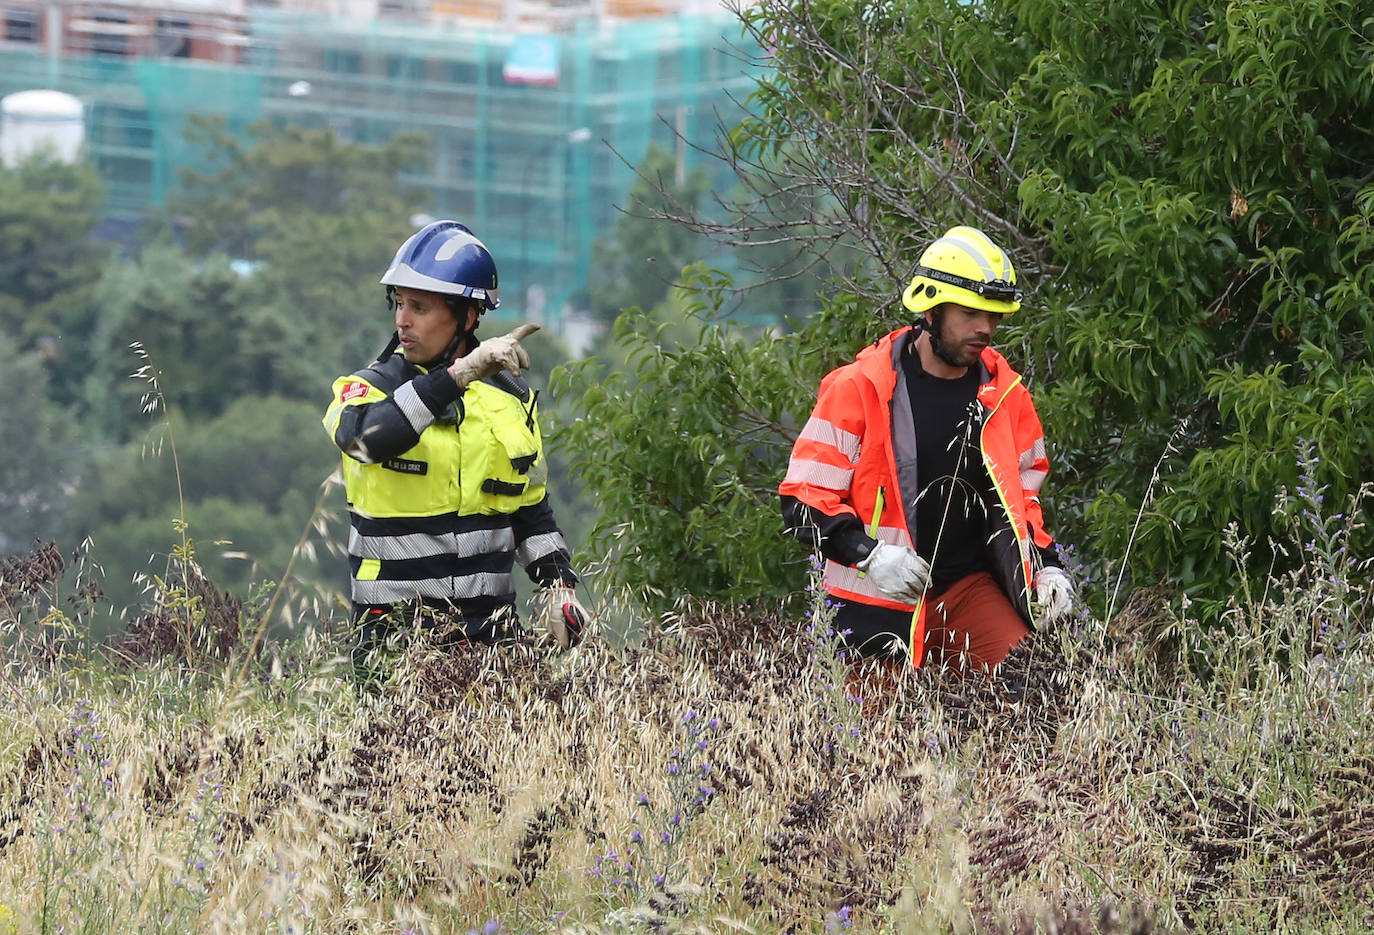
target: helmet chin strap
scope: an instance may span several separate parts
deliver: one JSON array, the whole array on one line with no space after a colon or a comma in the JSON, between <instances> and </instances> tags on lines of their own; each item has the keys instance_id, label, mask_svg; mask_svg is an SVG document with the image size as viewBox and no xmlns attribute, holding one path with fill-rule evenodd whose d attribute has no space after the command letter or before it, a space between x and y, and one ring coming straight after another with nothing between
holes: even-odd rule
<instances>
[{"instance_id":1,"label":"helmet chin strap","mask_svg":"<svg viewBox=\"0 0 1374 935\"><path fill-rule=\"evenodd\" d=\"M465 330L459 329L436 361L442 360L447 365L459 356L458 352L460 347L466 347L464 354L469 353L475 348L478 342L475 335L484 310L478 305L476 314L473 319L473 326ZM464 322L472 307L465 303L460 303L451 296L448 304L457 321Z\"/></svg>"},{"instance_id":2,"label":"helmet chin strap","mask_svg":"<svg viewBox=\"0 0 1374 935\"><path fill-rule=\"evenodd\" d=\"M458 334L441 353L431 360L422 364L428 371L440 365L448 365L455 357L456 351L466 336L472 333L468 332L464 334ZM399 331L393 333L387 344L377 357L374 363L381 363L390 358L400 345Z\"/></svg>"},{"instance_id":3,"label":"helmet chin strap","mask_svg":"<svg viewBox=\"0 0 1374 935\"><path fill-rule=\"evenodd\" d=\"M433 366L441 363L445 365L449 364L456 358L458 349L462 346L467 335L465 332L458 332L441 353L429 362L428 366Z\"/></svg>"},{"instance_id":4,"label":"helmet chin strap","mask_svg":"<svg viewBox=\"0 0 1374 935\"><path fill-rule=\"evenodd\" d=\"M923 332L928 336L932 352L942 361L952 367L966 367L967 365L950 354L940 336L942 317L938 309L932 309L932 320L928 321L924 316L917 319L913 326L915 334L911 347L915 350L915 342Z\"/></svg>"},{"instance_id":5,"label":"helmet chin strap","mask_svg":"<svg viewBox=\"0 0 1374 935\"><path fill-rule=\"evenodd\" d=\"M471 352L477 345L476 333L482 314L480 309L471 328L464 330L456 330L454 336L441 352L435 357L423 365L429 370L441 365L446 367L459 357ZM456 319L461 321L467 313L467 308L458 309L450 305ZM463 355L459 355L460 348L465 348Z\"/></svg>"},{"instance_id":6,"label":"helmet chin strap","mask_svg":"<svg viewBox=\"0 0 1374 935\"><path fill-rule=\"evenodd\" d=\"M394 352L400 343L399 332L394 331L386 346L377 356L374 363L380 363L388 359Z\"/></svg>"},{"instance_id":7,"label":"helmet chin strap","mask_svg":"<svg viewBox=\"0 0 1374 935\"><path fill-rule=\"evenodd\" d=\"M454 337L439 356L432 363L442 362L446 365L454 360L459 356L458 352L460 347L465 347L464 354L469 353L477 346L476 332L481 317L480 313L475 320L473 326L465 331L457 332Z\"/></svg>"}]
</instances>

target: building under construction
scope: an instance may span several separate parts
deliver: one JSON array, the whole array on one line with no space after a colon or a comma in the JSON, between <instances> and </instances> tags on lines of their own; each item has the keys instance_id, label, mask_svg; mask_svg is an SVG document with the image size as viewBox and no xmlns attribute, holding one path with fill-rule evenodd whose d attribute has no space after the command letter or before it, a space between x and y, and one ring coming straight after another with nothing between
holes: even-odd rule
<instances>
[{"instance_id":1,"label":"building under construction","mask_svg":"<svg viewBox=\"0 0 1374 935\"><path fill-rule=\"evenodd\" d=\"M189 114L221 114L236 132L263 118L284 124L331 128L341 140L376 144L403 133L422 132L433 141L428 174L405 180L431 193L430 214L463 219L486 240L501 261L504 289L533 315L554 314L585 284L593 240L612 231L637 165L654 139L681 152L683 168L709 161L682 140L711 147L721 122L732 123L758 72L756 49L745 40L736 17L723 8L653 0L391 0L283 1L59 2L4 0L0 48L0 95L38 88L65 92L84 102L85 144L107 185L111 218L133 221L159 209L177 184L179 167L196 167L202 155L183 136Z\"/></svg>"}]
</instances>

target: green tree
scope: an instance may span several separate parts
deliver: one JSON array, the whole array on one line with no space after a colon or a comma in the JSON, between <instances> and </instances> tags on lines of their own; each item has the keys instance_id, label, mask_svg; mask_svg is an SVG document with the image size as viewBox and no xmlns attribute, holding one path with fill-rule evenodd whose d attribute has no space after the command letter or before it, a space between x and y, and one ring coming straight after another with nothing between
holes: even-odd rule
<instances>
[{"instance_id":1,"label":"green tree","mask_svg":"<svg viewBox=\"0 0 1374 935\"><path fill-rule=\"evenodd\" d=\"M110 253L109 247L94 237L104 196L97 173L89 163L66 164L44 157L34 157L11 169L0 169L0 332L6 336L11 353L36 353L44 362L50 378L49 391L62 403L74 403L83 371L91 362L85 339L98 315L96 284Z\"/></svg>"},{"instance_id":2,"label":"green tree","mask_svg":"<svg viewBox=\"0 0 1374 935\"><path fill-rule=\"evenodd\" d=\"M686 225L669 221L699 208L710 184L704 167L683 171L675 154L656 142L651 144L628 193L629 206L621 216L612 239L595 243L588 287L594 313L609 325L626 309L650 310L660 303L678 281L682 268L697 259L703 244L699 234Z\"/></svg>"},{"instance_id":3,"label":"green tree","mask_svg":"<svg viewBox=\"0 0 1374 935\"><path fill-rule=\"evenodd\" d=\"M60 535L64 542L90 536L106 572L105 589L117 609L137 606L141 595L133 575L157 569L178 539L172 520L185 517L201 563L212 580L242 596L251 580L279 580L313 512L320 487L337 462L320 427L321 408L311 402L242 395L232 400L218 416L197 420L185 409L172 408L169 418L158 412L143 434L128 443L94 450L88 480L75 486ZM347 581L347 567L331 565L322 551L320 565L303 565L293 571L308 580L318 580L339 589Z\"/></svg>"},{"instance_id":4,"label":"green tree","mask_svg":"<svg viewBox=\"0 0 1374 935\"><path fill-rule=\"evenodd\" d=\"M19 355L8 367L9 394L6 402L5 431L10 441L0 453L0 555L27 550L36 541L51 539L56 533L73 478L77 476L87 451L77 444L79 432L69 413L50 398L48 373L36 355Z\"/></svg>"},{"instance_id":5,"label":"green tree","mask_svg":"<svg viewBox=\"0 0 1374 935\"><path fill-rule=\"evenodd\" d=\"M27 550L35 540L53 537L88 448L80 442L82 407L78 404L82 382L95 360L87 339L98 316L97 282L111 250L94 236L104 196L95 170L89 163L65 164L40 155L12 168L0 169L0 332L5 335L12 360L8 368L8 395L3 422L8 443L0 449L0 553Z\"/></svg>"},{"instance_id":6,"label":"green tree","mask_svg":"<svg viewBox=\"0 0 1374 935\"><path fill-rule=\"evenodd\" d=\"M424 138L412 134L375 146L340 142L331 131L278 127L266 121L253 125L247 143L228 133L221 118L196 119L192 138L206 145L212 171L183 173L183 192L173 200L173 216L194 256L227 255L252 270L242 289L241 363L252 374L257 392L321 398L332 378L368 363L385 342L391 324L378 280L398 245L412 232L411 217L423 207L422 194L404 185L405 173L424 164Z\"/></svg>"},{"instance_id":7,"label":"green tree","mask_svg":"<svg viewBox=\"0 0 1374 935\"><path fill-rule=\"evenodd\" d=\"M1248 574L1266 571L1274 495L1298 479L1297 439L1315 442L1317 481L1341 498L1374 469L1374 305L1371 301L1374 94L1366 78L1374 64L1374 17L1354 0L1190 4L1020 0L972 5L943 1L781 3L752 5L744 15L776 66L752 98L751 115L730 134L730 160L770 174L777 193L818 189L823 207L804 228L759 213L754 237L790 240L819 258L837 238L852 244L857 261L840 269L826 308L790 341L765 341L737 351L703 350L716 364L684 372L643 334L622 333L650 362L637 371L639 392L606 399L613 387L584 387L622 436L597 438L599 457L613 463L651 434L662 441L640 474L670 478L684 466L742 478L754 469L748 424L712 386L731 384L763 418L781 397L793 424L806 413L792 382L757 386L756 357L787 356L777 368L810 385L865 341L908 318L896 301L922 246L953 223L974 223L1010 249L1030 296L999 338L1035 390L1056 467L1047 499L1060 535L1118 563L1127 555L1135 582L1169 581L1219 608L1236 586L1221 532L1231 523L1257 544ZM711 407L718 432L735 440L708 451L671 427L676 410L653 411L640 394L657 380L702 380L705 372L715 383L679 382L674 405ZM634 513L623 533L646 551L667 548L676 526ZM801 573L764 567L731 586L740 595L799 587ZM717 549L742 519L721 514L722 526L696 538L701 549ZM652 495L673 500L671 482Z\"/></svg>"},{"instance_id":8,"label":"green tree","mask_svg":"<svg viewBox=\"0 0 1374 935\"><path fill-rule=\"evenodd\" d=\"M738 181L726 196L712 191L713 174L701 163L683 175L676 156L655 142L639 169L628 195L630 206L619 220L613 237L596 242L589 286L590 303L599 320L610 326L623 310L652 313L682 281L680 272L687 264L702 262L728 276L733 285L711 315L748 326L777 326L815 311L827 278L834 270L852 268L856 259L845 237L837 237L817 251L813 227L816 214L834 210L826 191L815 185L792 185L781 191L770 169L774 162L755 163L734 149L722 154ZM599 346L599 357L615 351Z\"/></svg>"},{"instance_id":9,"label":"green tree","mask_svg":"<svg viewBox=\"0 0 1374 935\"><path fill-rule=\"evenodd\" d=\"M136 342L157 365L169 404L200 419L214 417L235 399L259 392L246 342L253 336L248 324L252 306L241 278L221 255L199 262L171 244L157 243L145 249L131 262L110 266L101 281L102 314L88 340L93 350L94 361L83 381L90 434L100 440L124 442L146 421L138 405L147 385L128 378L142 363L131 348Z\"/></svg>"},{"instance_id":10,"label":"green tree","mask_svg":"<svg viewBox=\"0 0 1374 935\"><path fill-rule=\"evenodd\" d=\"M421 206L421 194L400 183L407 172L422 167L426 158L426 138L417 134L404 135L377 146L340 141L332 130L279 126L265 119L249 126L246 140L230 132L222 116L198 115L189 119L188 139L205 147L209 171L183 169L180 192L172 200L171 213L185 233L188 248L197 256L218 252L240 259L271 262L282 230L290 230L298 216L383 216L392 224L402 223Z\"/></svg>"},{"instance_id":11,"label":"green tree","mask_svg":"<svg viewBox=\"0 0 1374 935\"><path fill-rule=\"evenodd\" d=\"M271 245L272 259L259 266L244 287L252 300L245 311L247 323L242 343L245 363L263 392L327 401L329 384L334 377L359 369L374 359L393 331L392 315L386 304L384 287L377 283L396 249L413 230L405 215L363 215L298 215L265 242Z\"/></svg>"},{"instance_id":12,"label":"green tree","mask_svg":"<svg viewBox=\"0 0 1374 935\"><path fill-rule=\"evenodd\" d=\"M1009 103L1030 146L1018 156L1017 199L1047 260L1043 326L1031 325L1033 359L1045 379L1041 407L1069 466L1070 487L1103 551L1122 556L1140 515L1131 566L1140 581L1166 579L1216 606L1228 600L1236 582L1219 533L1232 522L1257 544L1250 573L1260 575L1276 557L1269 554L1275 495L1299 480L1298 440L1312 440L1321 455L1315 478L1342 500L1374 467L1374 305L1370 304L1374 93L1352 74L1374 66L1374 19L1360 3L1206 4L1177 10L1164 3L1103 11L1060 4L1012 6L1035 55L1010 87Z\"/></svg>"},{"instance_id":13,"label":"green tree","mask_svg":"<svg viewBox=\"0 0 1374 935\"><path fill-rule=\"evenodd\" d=\"M593 554L607 557L604 586L624 587L653 606L664 607L683 594L722 599L782 596L789 592L798 553L781 540L776 490L796 428L790 414L814 397L813 360L822 351L796 334L779 335L767 329L742 329L719 320L722 306L734 295L733 281L700 265L684 269L684 281L653 314L626 312L614 324L612 364L594 356L556 371L552 388L563 398L577 400L575 419L560 423L555 436L581 483L595 494L599 515L588 541Z\"/></svg>"}]
</instances>

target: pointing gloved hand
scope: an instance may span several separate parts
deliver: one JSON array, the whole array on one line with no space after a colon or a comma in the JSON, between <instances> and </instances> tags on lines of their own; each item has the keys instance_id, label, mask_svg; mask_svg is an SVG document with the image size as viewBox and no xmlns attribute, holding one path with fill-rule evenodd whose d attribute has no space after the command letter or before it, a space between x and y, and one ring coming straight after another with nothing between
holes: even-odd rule
<instances>
[{"instance_id":1,"label":"pointing gloved hand","mask_svg":"<svg viewBox=\"0 0 1374 935\"><path fill-rule=\"evenodd\" d=\"M1073 585L1067 574L1060 568L1053 566L1045 566L1035 574L1033 582L1036 598L1041 610L1038 622L1048 624L1067 616L1072 607L1074 596Z\"/></svg>"},{"instance_id":2,"label":"pointing gloved hand","mask_svg":"<svg viewBox=\"0 0 1374 935\"><path fill-rule=\"evenodd\" d=\"M538 595L542 603L541 617L545 632L563 649L568 649L579 644L592 620L591 616L578 600L574 588L561 584L542 589Z\"/></svg>"},{"instance_id":3,"label":"pointing gloved hand","mask_svg":"<svg viewBox=\"0 0 1374 935\"><path fill-rule=\"evenodd\" d=\"M504 370L517 374L531 366L529 356L519 342L540 329L539 325L526 323L519 326L506 335L482 341L470 352L454 361L448 369L451 376L461 389L475 382Z\"/></svg>"},{"instance_id":4,"label":"pointing gloved hand","mask_svg":"<svg viewBox=\"0 0 1374 935\"><path fill-rule=\"evenodd\" d=\"M855 566L867 575L879 589L897 599L909 603L917 602L929 584L930 567L913 549L880 541L866 557Z\"/></svg>"}]
</instances>

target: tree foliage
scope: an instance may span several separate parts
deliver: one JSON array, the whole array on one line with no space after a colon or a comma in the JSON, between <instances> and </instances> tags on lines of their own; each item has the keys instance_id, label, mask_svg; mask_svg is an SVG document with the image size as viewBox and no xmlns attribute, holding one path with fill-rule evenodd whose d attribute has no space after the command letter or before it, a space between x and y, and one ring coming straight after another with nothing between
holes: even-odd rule
<instances>
[{"instance_id":1,"label":"tree foliage","mask_svg":"<svg viewBox=\"0 0 1374 935\"><path fill-rule=\"evenodd\" d=\"M595 243L588 287L595 315L609 324L625 309L648 310L658 305L678 282L681 270L696 260L703 245L700 237L684 225L662 224L660 218L699 210L709 186L705 171L700 167L685 172L676 156L658 143L652 143L628 193L628 204L617 225L614 237Z\"/></svg>"},{"instance_id":2,"label":"tree foliage","mask_svg":"<svg viewBox=\"0 0 1374 935\"><path fill-rule=\"evenodd\" d=\"M52 401L49 391L49 376L41 360L33 355L20 355L7 368L8 387L4 430L10 441L7 455L0 455L0 554L24 550L36 541L52 538L69 492L67 478L78 472L85 453L76 445L76 432L62 407Z\"/></svg>"},{"instance_id":3,"label":"tree foliage","mask_svg":"<svg viewBox=\"0 0 1374 935\"><path fill-rule=\"evenodd\" d=\"M172 206L192 256L225 256L246 264L252 272L237 303L243 319L239 361L252 372L256 391L295 396L313 393L335 376L356 369L372 359L385 342L391 325L378 281L396 248L414 229L409 219L423 207L422 194L405 185L405 173L424 164L424 137L409 134L375 146L339 141L332 131L282 127L264 121L254 125L246 142L227 132L221 118L203 117L193 120L193 139L205 145L212 172L184 171L182 192Z\"/></svg>"},{"instance_id":4,"label":"tree foliage","mask_svg":"<svg viewBox=\"0 0 1374 935\"><path fill-rule=\"evenodd\" d=\"M91 363L83 339L98 316L96 285L110 254L109 247L93 237L104 196L97 173L87 164L68 165L40 155L13 168L0 170L0 326L14 353L36 352L45 362L51 393L64 403L72 402L83 370Z\"/></svg>"},{"instance_id":5,"label":"tree foliage","mask_svg":"<svg viewBox=\"0 0 1374 935\"><path fill-rule=\"evenodd\" d=\"M1374 65L1374 19L1357 3L1311 2L1195 6L1115 9L1078 31L1025 4L1024 20L1040 49L1012 90L1024 138L1033 142L1017 192L1028 230L1044 242L1056 270L1044 289L1044 326L1037 330L1034 360L1046 377L1041 405L1072 473L1070 486L1087 504L1087 523L1109 553L1122 554L1139 513L1135 565L1140 575L1171 579L1203 598L1225 601L1233 582L1220 531L1232 522L1259 544L1256 572L1268 564L1275 495L1297 481L1299 440L1312 439L1322 457L1317 479L1342 500L1374 467L1374 310L1370 303L1374 92L1358 75ZM1148 50L1122 81L1114 57L1134 48ZM1149 466L1165 457L1153 490Z\"/></svg>"},{"instance_id":6,"label":"tree foliage","mask_svg":"<svg viewBox=\"0 0 1374 935\"><path fill-rule=\"evenodd\" d=\"M82 382L85 408L92 415L92 433L103 442L125 442L147 422L138 405L147 386L128 377L138 364L130 346L138 342L157 363L170 404L206 418L219 414L231 401L257 389L249 364L253 332L248 322L251 309L243 281L222 256L199 262L171 244L159 242L142 251L130 262L110 265L100 280L101 314L87 340L93 360Z\"/></svg>"},{"instance_id":7,"label":"tree foliage","mask_svg":"<svg viewBox=\"0 0 1374 935\"><path fill-rule=\"evenodd\" d=\"M684 269L684 284L653 312L628 311L615 322L613 367L594 357L557 370L551 388L564 399L576 399L577 417L559 424L554 436L586 490L594 491L600 515L588 542L593 552L606 556L605 584L624 587L653 606L666 607L683 594L722 599L785 596L791 589L800 550L781 538L776 488L797 428L795 414L806 410L816 391L813 374L835 363L834 349L816 345L806 333L740 328L720 319L736 287L729 277L700 265ZM838 302L821 316L832 325L855 317L855 309Z\"/></svg>"},{"instance_id":8,"label":"tree foliage","mask_svg":"<svg viewBox=\"0 0 1374 935\"><path fill-rule=\"evenodd\" d=\"M0 549L23 550L37 537L53 537L65 551L90 536L103 569L105 595L117 608L136 607L142 598L134 573L157 571L181 536L172 521L185 520L198 560L215 581L244 593L251 582L281 575L315 508L321 484L338 460L318 424L332 378L366 364L386 340L391 321L377 280L420 204L404 183L404 169L416 164L417 143L409 137L378 148L342 143L328 133L258 125L247 143L235 139L208 117L198 130L214 170L188 176L170 228L149 228L119 256L95 236L102 198L93 168L36 161L0 174L0 317L21 359L15 370L18 388L5 425L16 442L0 453ZM296 564L294 574L309 583L330 580L337 589L347 582L347 568ZM157 387L131 377L143 362L157 371ZM137 342L147 359L141 362L130 347Z\"/></svg>"},{"instance_id":9,"label":"tree foliage","mask_svg":"<svg viewBox=\"0 0 1374 935\"><path fill-rule=\"evenodd\" d=\"M91 451L91 468L74 483L56 535L65 543L90 536L105 568L105 594L117 609L138 606L141 589L132 582L135 573L155 573L163 566L170 547L177 539L172 521L185 518L190 536L198 542L197 559L215 583L243 591L250 582L279 577L313 512L321 483L337 462L319 428L320 407L309 401L286 400L280 397L240 395L217 415L197 415L193 409L173 408L168 416L159 412L130 443ZM324 568L339 581L347 580L345 566Z\"/></svg>"},{"instance_id":10,"label":"tree foliage","mask_svg":"<svg viewBox=\"0 0 1374 935\"><path fill-rule=\"evenodd\" d=\"M1354 0L1111 4L1086 0L1007 0L969 5L948 0L899 0L879 5L851 0L766 0L742 14L776 66L752 98L751 115L730 133L726 157L760 195L753 210L726 232L702 216L683 215L686 224L740 243L788 241L820 260L844 242L860 260L831 266L836 284L823 313L804 324L796 340L733 348L705 339L691 374L644 333L624 327L623 338L649 355L633 392L609 401L613 386L589 387L589 398L623 434L596 438L600 457L612 463L655 440L654 462L634 468L641 476L669 478L651 495L672 506L676 476L745 477L756 470L749 427L720 383L753 401L750 416L786 423L806 416L793 385L758 384L762 357L787 356L773 366L808 385L874 335L904 321L897 299L924 244L955 223L976 224L1009 249L1030 295L999 337L1009 358L1026 372L1045 422L1055 469L1047 500L1061 537L1088 544L1099 564L1127 562L1137 584L1168 580L1218 607L1234 590L1234 570L1221 542L1229 524L1256 543L1251 573L1268 568L1275 494L1297 480L1299 438L1316 444L1318 481L1341 498L1374 472L1374 223L1374 84L1374 16ZM659 519L642 512L620 532L621 547L635 553L676 554L680 524L666 508ZM780 592L800 585L801 574L771 565L738 577L733 593ZM704 522L692 541L708 551L730 540L739 517L722 513L719 527ZM815 193L810 223L796 226L768 204L795 206L798 192ZM724 437L704 450L696 432L671 430L688 411L704 408L693 417ZM646 408L643 388L670 379L698 380L652 398L660 408ZM783 455L771 464L774 484L786 466Z\"/></svg>"},{"instance_id":11,"label":"tree foliage","mask_svg":"<svg viewBox=\"0 0 1374 935\"><path fill-rule=\"evenodd\" d=\"M189 120L188 139L205 147L210 170L182 169L181 192L173 201L172 210L184 227L189 249L199 256L219 251L235 258L270 261L275 257L276 237L291 229L299 216L379 216L388 219L388 227L405 221L420 206L421 193L406 188L401 182L406 172L423 167L426 149L423 135L405 135L378 146L341 141L331 130L281 126L265 120L252 124L246 140L230 132L223 117L198 115Z\"/></svg>"}]
</instances>

